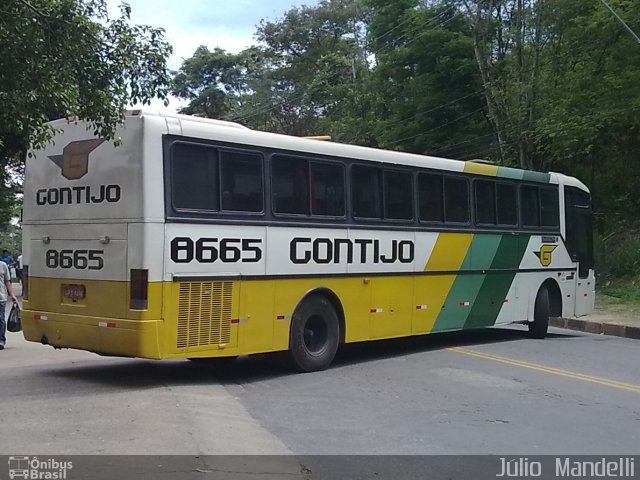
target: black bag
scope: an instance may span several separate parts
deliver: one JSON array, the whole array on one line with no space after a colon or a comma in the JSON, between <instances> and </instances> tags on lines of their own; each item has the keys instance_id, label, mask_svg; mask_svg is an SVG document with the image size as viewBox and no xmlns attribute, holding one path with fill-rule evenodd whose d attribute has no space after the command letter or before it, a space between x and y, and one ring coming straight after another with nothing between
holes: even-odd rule
<instances>
[{"instance_id":1,"label":"black bag","mask_svg":"<svg viewBox=\"0 0 640 480\"><path fill-rule=\"evenodd\" d=\"M20 332L22 329L20 314L20 309L18 304L14 303L8 317L7 324L7 330L14 333L16 332Z\"/></svg>"}]
</instances>

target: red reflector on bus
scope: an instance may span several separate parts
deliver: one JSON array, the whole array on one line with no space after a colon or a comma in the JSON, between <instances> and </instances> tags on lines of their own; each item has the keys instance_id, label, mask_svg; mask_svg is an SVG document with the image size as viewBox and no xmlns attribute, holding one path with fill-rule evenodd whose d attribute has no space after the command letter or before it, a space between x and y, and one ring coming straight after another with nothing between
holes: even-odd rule
<instances>
[{"instance_id":1,"label":"red reflector on bus","mask_svg":"<svg viewBox=\"0 0 640 480\"><path fill-rule=\"evenodd\" d=\"M130 274L130 309L135 310L143 310L148 308L148 270L136 269L131 269Z\"/></svg>"}]
</instances>

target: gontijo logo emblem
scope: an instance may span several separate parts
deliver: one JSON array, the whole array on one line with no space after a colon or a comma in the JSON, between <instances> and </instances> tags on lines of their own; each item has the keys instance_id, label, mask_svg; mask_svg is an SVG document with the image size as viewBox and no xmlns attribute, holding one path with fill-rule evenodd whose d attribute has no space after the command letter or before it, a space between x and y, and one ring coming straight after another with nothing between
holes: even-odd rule
<instances>
[{"instance_id":1,"label":"gontijo logo emblem","mask_svg":"<svg viewBox=\"0 0 640 480\"><path fill-rule=\"evenodd\" d=\"M104 139L87 139L89 140L74 141L65 146L62 155L54 155L49 157L53 162L61 168L63 176L70 180L79 179L88 173L88 160L89 154L104 142Z\"/></svg>"},{"instance_id":2,"label":"gontijo logo emblem","mask_svg":"<svg viewBox=\"0 0 640 480\"><path fill-rule=\"evenodd\" d=\"M544 244L540 248L540 250L534 253L539 259L542 266L547 267L552 263L552 253L557 247L557 245Z\"/></svg>"}]
</instances>

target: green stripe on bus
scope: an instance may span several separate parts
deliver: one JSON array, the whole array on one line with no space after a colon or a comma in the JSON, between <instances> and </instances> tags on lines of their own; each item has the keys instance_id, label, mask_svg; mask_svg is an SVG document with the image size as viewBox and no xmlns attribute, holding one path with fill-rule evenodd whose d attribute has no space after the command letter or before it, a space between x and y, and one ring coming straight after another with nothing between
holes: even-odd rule
<instances>
[{"instance_id":1,"label":"green stripe on bus","mask_svg":"<svg viewBox=\"0 0 640 480\"><path fill-rule=\"evenodd\" d=\"M497 177L513 179L518 180L522 180L524 174L523 170L507 167L502 167L502 166L498 168Z\"/></svg>"},{"instance_id":2,"label":"green stripe on bus","mask_svg":"<svg viewBox=\"0 0 640 480\"><path fill-rule=\"evenodd\" d=\"M443 331L459 329L463 328L468 318L469 314L484 281L485 274L463 274L457 276L445 300L444 305L437 318L432 331ZM473 239L463 263L462 269L480 270L489 269L501 241L502 235L491 235L476 234Z\"/></svg>"},{"instance_id":3,"label":"green stripe on bus","mask_svg":"<svg viewBox=\"0 0 640 480\"><path fill-rule=\"evenodd\" d=\"M486 275L466 322L463 328L474 328L494 325L506 297L515 277L515 273L498 273ZM491 265L491 269L518 269L530 239L530 235L503 235Z\"/></svg>"},{"instance_id":4,"label":"green stripe on bus","mask_svg":"<svg viewBox=\"0 0 640 480\"><path fill-rule=\"evenodd\" d=\"M529 181L543 183L550 183L550 174L546 173L530 171L525 170L523 178L524 181Z\"/></svg>"},{"instance_id":5,"label":"green stripe on bus","mask_svg":"<svg viewBox=\"0 0 640 480\"><path fill-rule=\"evenodd\" d=\"M545 173L533 171L517 169L508 167L498 167L497 177L528 181L542 183L550 183L550 173Z\"/></svg>"}]
</instances>

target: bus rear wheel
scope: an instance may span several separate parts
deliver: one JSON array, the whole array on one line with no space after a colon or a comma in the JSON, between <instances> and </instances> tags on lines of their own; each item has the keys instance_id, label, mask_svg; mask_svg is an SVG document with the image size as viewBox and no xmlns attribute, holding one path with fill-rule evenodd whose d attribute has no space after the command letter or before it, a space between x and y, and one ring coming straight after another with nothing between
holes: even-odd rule
<instances>
[{"instance_id":1,"label":"bus rear wheel","mask_svg":"<svg viewBox=\"0 0 640 480\"><path fill-rule=\"evenodd\" d=\"M293 315L290 333L290 348L289 352L290 362L296 371L305 372L317 371L326 369L332 362L338 349L340 334L339 320L335 310L331 303L325 298L317 294L304 300L298 307Z\"/></svg>"},{"instance_id":2,"label":"bus rear wheel","mask_svg":"<svg viewBox=\"0 0 640 480\"><path fill-rule=\"evenodd\" d=\"M550 309L549 300L549 294L546 287L542 285L537 294L534 306L534 321L528 324L529 333L530 337L538 339L544 339L547 334L549 322Z\"/></svg>"}]
</instances>

